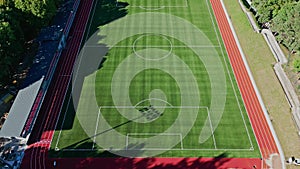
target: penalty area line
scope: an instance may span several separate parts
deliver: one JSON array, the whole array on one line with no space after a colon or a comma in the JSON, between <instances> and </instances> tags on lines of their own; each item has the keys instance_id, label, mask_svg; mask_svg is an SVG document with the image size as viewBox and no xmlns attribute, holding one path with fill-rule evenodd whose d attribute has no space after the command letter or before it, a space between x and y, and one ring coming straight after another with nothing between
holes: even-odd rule
<instances>
[{"instance_id":1,"label":"penalty area line","mask_svg":"<svg viewBox=\"0 0 300 169\"><path fill-rule=\"evenodd\" d=\"M129 139L128 138L129 134L127 132L126 139L125 148L127 151L128 147L128 141Z\"/></svg>"},{"instance_id":2,"label":"penalty area line","mask_svg":"<svg viewBox=\"0 0 300 169\"><path fill-rule=\"evenodd\" d=\"M92 149L94 149L96 138L96 136L98 128L99 122L99 118L101 111L100 112L101 108L99 108L97 117L95 130L94 134Z\"/></svg>"},{"instance_id":3,"label":"penalty area line","mask_svg":"<svg viewBox=\"0 0 300 169\"><path fill-rule=\"evenodd\" d=\"M215 141L214 130L212 124L211 117L210 116L210 112L208 108L207 107L207 111L210 125L212 136L214 144L215 149L217 149L216 140Z\"/></svg>"},{"instance_id":4,"label":"penalty area line","mask_svg":"<svg viewBox=\"0 0 300 169\"><path fill-rule=\"evenodd\" d=\"M181 132L180 134L180 138L181 146L181 150L185 149L183 147L183 138Z\"/></svg>"}]
</instances>

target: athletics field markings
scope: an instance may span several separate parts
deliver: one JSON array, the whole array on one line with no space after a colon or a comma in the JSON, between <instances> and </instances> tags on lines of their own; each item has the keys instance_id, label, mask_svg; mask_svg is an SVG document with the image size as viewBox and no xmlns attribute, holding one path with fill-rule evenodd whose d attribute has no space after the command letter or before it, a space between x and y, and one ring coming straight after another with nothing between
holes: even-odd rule
<instances>
[{"instance_id":1,"label":"athletics field markings","mask_svg":"<svg viewBox=\"0 0 300 169\"><path fill-rule=\"evenodd\" d=\"M95 129L94 136L90 137L90 139L93 139L93 143L91 148L82 149L66 148L59 148L58 146L59 142L59 138L58 137L57 142L55 147L55 151L96 151L101 150L122 151L127 150L125 151L142 150L153 151L158 150L179 151L177 150L192 151L203 151L201 150L210 151L254 151L252 144L250 148L217 148L217 143L212 128L211 128L214 145L214 148L184 148L183 141L184 137L183 139L182 133L138 133L130 132L126 134L125 146L126 147L122 149L118 148L112 148L108 149L104 148L98 148L100 147L95 148L97 134L99 122L99 118L101 114L101 109L116 109L114 108L129 109L134 108L136 109L145 108L145 106L100 106L99 109L97 117L97 122L95 125ZM143 149L132 148L128 149L129 142L130 136L137 136L139 135L149 136L151 135L156 136L154 135L173 136L179 136L179 140L180 146L182 148L171 148L173 149L167 148L141 148ZM158 106L154 108L177 109L184 109L195 108L206 109L210 122L211 123L209 108L205 106Z\"/></svg>"},{"instance_id":2,"label":"athletics field markings","mask_svg":"<svg viewBox=\"0 0 300 169\"><path fill-rule=\"evenodd\" d=\"M220 42L219 37L216 31L215 25L212 19L213 18L210 18L212 23L218 40L219 46L214 46L206 45L208 46L202 45L204 46L198 45L193 45L195 46L188 45L188 47L201 48L221 48L221 50L224 61L226 67L227 73L230 79L231 84L234 91L234 94L239 107L241 116L243 120L244 126L248 136L248 138L252 148L250 148L250 150L253 149L253 145L251 140L247 126L245 122L244 116L242 110L241 111L241 106L237 96L235 86L234 88L232 77L230 76L230 72L226 63L226 61L223 49ZM111 45L113 46L107 46L111 48L112 47L128 48L143 47L150 47L148 46L136 45L129 46L131 45L125 46ZM182 45L178 45L176 46L172 46L172 48L186 48L187 46ZM88 45L83 47L83 51L82 56L84 53L84 51L86 47L98 47L96 48L100 47L96 45L95 46L91 45ZM62 128L61 126L56 145L56 148L59 142ZM159 47L161 48L168 47L170 46L165 46L161 45L163 46L151 46L154 48ZM216 144L217 143L214 143L215 147L216 148L212 150L221 150L221 149L217 149ZM211 124L211 120L210 117L208 117L210 122L210 127L212 128ZM65 120L65 115L64 117L62 125L62 127ZM248 150L246 149L233 149L236 150ZM201 150L210 150L212 149L198 149ZM210 14L211 16L211 12L210 9L208 9ZM96 130L98 126L98 122L96 125ZM212 136L214 137L213 130L212 132ZM224 150L232 150L230 149L222 149ZM94 149L94 142L92 149ZM81 62L81 57L80 59L80 64ZM99 112L98 115L97 120L99 116ZM69 102L71 98L72 97L70 97ZM209 112L208 115L209 116Z\"/></svg>"},{"instance_id":3,"label":"athletics field markings","mask_svg":"<svg viewBox=\"0 0 300 169\"><path fill-rule=\"evenodd\" d=\"M209 12L210 16L210 20L213 26L215 35L217 38L218 44L219 44L222 55L225 65L226 70L230 80L232 88L233 88L234 93L236 100L237 104L238 102L238 108L239 106L241 116L244 124L245 129L247 133L249 141L251 145L252 148L253 146L253 145L249 132L249 130L246 124L245 118L242 111L240 103L238 99L236 90L233 83L232 76L231 78L230 73L227 63L226 65L226 60L225 56L221 43L219 35L217 32L217 29L215 24L213 20L213 16L215 16L211 13L211 9L210 9L208 0L206 0L207 8ZM247 117L251 124L251 122L248 116ZM239 93L241 93L239 88L238 87ZM245 105L243 98L243 104ZM252 127L252 124L251 125Z\"/></svg>"}]
</instances>

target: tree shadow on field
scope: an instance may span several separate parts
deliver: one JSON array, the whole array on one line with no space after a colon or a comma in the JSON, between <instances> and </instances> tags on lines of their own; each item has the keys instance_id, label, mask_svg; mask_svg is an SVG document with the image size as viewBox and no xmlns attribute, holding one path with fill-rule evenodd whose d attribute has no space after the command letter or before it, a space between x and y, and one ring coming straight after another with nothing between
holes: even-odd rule
<instances>
[{"instance_id":1,"label":"tree shadow on field","mask_svg":"<svg viewBox=\"0 0 300 169\"><path fill-rule=\"evenodd\" d=\"M115 126L108 129L102 131L90 137L88 137L79 141L76 142L68 146L63 148L60 150L58 151L62 151L70 149L89 149L93 146L93 142L92 140L96 137L101 136L101 135L116 129L129 123L133 122L133 121L143 117L144 116L139 116L135 118L119 124ZM102 156L106 157L105 155L101 155L102 158ZM129 147L128 145L127 149Z\"/></svg>"},{"instance_id":2,"label":"tree shadow on field","mask_svg":"<svg viewBox=\"0 0 300 169\"><path fill-rule=\"evenodd\" d=\"M99 65L98 70L102 68L104 63L107 59L106 57L102 57L104 58L102 59L100 64Z\"/></svg>"},{"instance_id":3,"label":"tree shadow on field","mask_svg":"<svg viewBox=\"0 0 300 169\"><path fill-rule=\"evenodd\" d=\"M129 4L126 2L118 2L115 0L98 0L96 1L95 10L94 8L95 12L93 18L93 19L90 24L91 24L90 30L89 37L98 31L99 26L102 26L127 15L128 14L128 10L126 8Z\"/></svg>"},{"instance_id":4,"label":"tree shadow on field","mask_svg":"<svg viewBox=\"0 0 300 169\"><path fill-rule=\"evenodd\" d=\"M104 61L105 61L104 57L107 53L109 49L106 44L101 44L101 51L97 50L89 51L85 50L86 56L82 59L84 60L83 65L77 61L75 63L73 72L79 72L74 74L70 84L68 88L67 94L59 117L57 126L55 125L48 129L49 131L58 130L74 130L74 134L76 134L76 128L74 128L74 122L76 118L76 109L79 101L80 95L85 77L89 76L95 72L97 68L102 67ZM127 15L127 11L126 6L128 6L128 3L117 2L120 5L115 5L117 4L116 0L96 0L94 3L91 15L89 19L84 40L89 40L89 38L97 32L100 26L104 25ZM29 139L28 144L30 144L39 141L42 134L40 131L40 125L35 125L32 133ZM37 118L36 124L40 124L48 113L40 113ZM60 72L56 71L55 76L59 76ZM70 36L66 43L68 43L70 39L75 37ZM97 36L96 39L100 39L103 37ZM71 45L73 44L67 44L67 47ZM74 29L74 26L70 29ZM50 99L49 102L53 102ZM47 103L49 101L43 101Z\"/></svg>"},{"instance_id":5,"label":"tree shadow on field","mask_svg":"<svg viewBox=\"0 0 300 169\"><path fill-rule=\"evenodd\" d=\"M137 157L141 156L144 152L145 143L140 143L130 144L125 147L121 148L115 148L111 147L107 149L104 149L100 148L95 144L94 150L90 148L93 146L93 141L88 141L90 142L85 142L75 147L67 148L69 147L59 150L58 150L51 148L49 151L49 156L52 158L92 158L96 157L109 158L120 158L124 156L127 157Z\"/></svg>"},{"instance_id":6,"label":"tree shadow on field","mask_svg":"<svg viewBox=\"0 0 300 169\"><path fill-rule=\"evenodd\" d=\"M85 35L84 40L86 40L85 44L90 43L95 43L93 45L99 45L99 48L87 50L81 56L84 61L80 63L76 62L74 68L75 76L74 74L76 80L71 82L67 95L62 111L59 118L59 122L56 130L68 130L73 129L74 122L76 114L76 108L78 104L84 80L88 76L92 74L98 69L102 68L104 63L106 59L105 57L109 49L106 44L100 44L96 43L103 37L98 36L94 37L91 36L99 31L99 26L102 26L120 18L126 16L128 12L126 8L129 4L124 2L118 2L118 6L116 0L96 0L93 7L88 25L87 32ZM65 115L68 118L64 118ZM67 101L70 99L70 102Z\"/></svg>"}]
</instances>

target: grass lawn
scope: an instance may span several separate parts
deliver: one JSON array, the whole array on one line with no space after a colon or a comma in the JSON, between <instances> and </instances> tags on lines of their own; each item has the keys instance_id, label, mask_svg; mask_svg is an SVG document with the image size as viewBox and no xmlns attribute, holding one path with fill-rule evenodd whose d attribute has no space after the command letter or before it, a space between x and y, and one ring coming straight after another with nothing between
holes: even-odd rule
<instances>
[{"instance_id":1,"label":"grass lawn","mask_svg":"<svg viewBox=\"0 0 300 169\"><path fill-rule=\"evenodd\" d=\"M74 84L73 93L77 88L79 94L70 96L70 101L66 100L51 146L55 156L115 156L108 151L120 156L143 157L149 156L170 157L214 157L224 154L228 157L260 157L259 150L221 39L208 0L195 0L157 1L143 1L129 0L116 3L109 1L97 1L86 36L88 40L83 47L80 57L78 72L89 72L84 75L79 73ZM91 65L83 67L93 57L101 54L101 62L94 71ZM113 11L112 15L105 14L104 7L107 11ZM100 32L96 31L99 25Z\"/></svg>"},{"instance_id":2,"label":"grass lawn","mask_svg":"<svg viewBox=\"0 0 300 169\"><path fill-rule=\"evenodd\" d=\"M262 96L263 100L272 120L272 123L274 127L286 157L288 157L292 155L296 156L300 156L300 145L298 144L300 140L291 115L289 106L287 102L282 88L273 70L272 66L275 62L274 58L262 35L254 32L251 27L245 15L239 5L237 0L224 0L225 5L230 16L239 40L253 75L256 83ZM288 166L288 168L293 168L293 166Z\"/></svg>"}]
</instances>

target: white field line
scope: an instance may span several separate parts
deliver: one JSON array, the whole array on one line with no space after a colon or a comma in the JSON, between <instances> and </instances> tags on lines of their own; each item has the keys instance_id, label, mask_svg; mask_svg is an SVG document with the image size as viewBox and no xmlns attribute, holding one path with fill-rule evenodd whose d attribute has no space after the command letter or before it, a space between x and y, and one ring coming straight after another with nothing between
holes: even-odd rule
<instances>
[{"instance_id":1,"label":"white field line","mask_svg":"<svg viewBox=\"0 0 300 169\"><path fill-rule=\"evenodd\" d=\"M188 0L185 0L186 6L187 8L188 6Z\"/></svg>"},{"instance_id":2,"label":"white field line","mask_svg":"<svg viewBox=\"0 0 300 169\"><path fill-rule=\"evenodd\" d=\"M103 150L120 151L131 151L142 150L140 151L145 150L161 150L176 151L180 150L181 151L240 151L240 152L244 151L248 152L251 151L255 151L252 149L209 149L205 148L201 149L202 148L198 149L191 149L187 148L181 149L182 148L170 149L154 148L144 148L142 149L96 149L98 150L94 149L62 149L62 151L94 151Z\"/></svg>"},{"instance_id":3,"label":"white field line","mask_svg":"<svg viewBox=\"0 0 300 169\"><path fill-rule=\"evenodd\" d=\"M227 61L225 59L225 58L222 47L220 42L219 37L217 34L214 22L212 20L212 15L210 10L208 6L208 10L211 16L210 18L214 27L214 30L216 34L218 41L219 45L215 45L199 46L201 45L190 46L190 47L209 48L221 48L221 50L223 57L224 61ZM225 65L231 82L234 92L234 93L240 109L241 110L241 109L233 83L232 79L229 72L227 64L225 63ZM136 108L138 107L128 106L101 106L101 108ZM195 106L175 106L169 108L206 108L208 107L202 106L197 107ZM251 141L248 129L245 123L244 117L242 111L240 112L244 122L245 128L247 132L251 146L253 147L252 141ZM62 131L62 127L61 128L58 137L57 142L55 147L57 147L58 143L59 143L60 137ZM88 45L83 48L83 51L85 47L101 47L103 46L93 45ZM131 47L132 49L132 46L111 46L114 47L124 48ZM184 48L187 46L181 45L177 45L179 46L174 46L172 47ZM90 31L91 23L92 23L91 21L88 29L88 33ZM66 112L65 114L62 125L61 126L63 126L65 120ZM81 65L82 57L80 57L79 66ZM95 7L94 9L92 19L94 18L95 11ZM169 46L156 46L159 47L171 47ZM68 105L69 105L71 98L70 96L68 103ZM148 47L146 46L137 46L140 47ZM214 150L221 150L219 149L211 149ZM229 149L222 149L225 150L231 150ZM153 47L157 47L155 46L150 46ZM201 150L205 150L203 149L198 149ZM186 3L188 6L187 2L186 0ZM161 108L165 108L167 107L163 107ZM210 123L211 125L211 121L210 119ZM79 69L78 67L77 72ZM175 6L174 6L172 7L177 7ZM94 148L94 143L93 146Z\"/></svg>"},{"instance_id":4,"label":"white field line","mask_svg":"<svg viewBox=\"0 0 300 169\"><path fill-rule=\"evenodd\" d=\"M209 120L211 131L214 144L215 149L217 149L216 140L215 141L214 131L212 125L211 119L210 116L210 112L208 108L207 107L207 112Z\"/></svg>"},{"instance_id":5,"label":"white field line","mask_svg":"<svg viewBox=\"0 0 300 169\"><path fill-rule=\"evenodd\" d=\"M179 136L182 134L180 133L127 133L127 136L131 136L129 135L136 136L150 136L148 135L152 136L151 135L155 136L155 135L170 136Z\"/></svg>"},{"instance_id":6,"label":"white field line","mask_svg":"<svg viewBox=\"0 0 300 169\"><path fill-rule=\"evenodd\" d=\"M63 149L60 151L98 151L95 149Z\"/></svg>"},{"instance_id":7,"label":"white field line","mask_svg":"<svg viewBox=\"0 0 300 169\"><path fill-rule=\"evenodd\" d=\"M133 6L128 6L130 7L139 8L146 9L150 9L151 11L151 8L155 8L153 9L157 8L161 9L162 8L185 8L188 6L180 5L168 5L154 6L139 6L135 5Z\"/></svg>"},{"instance_id":8,"label":"white field line","mask_svg":"<svg viewBox=\"0 0 300 169\"><path fill-rule=\"evenodd\" d=\"M59 134L57 139L55 148L59 148L56 146L58 146L60 138L62 131L63 126L66 118L67 111L69 107L70 103L72 97L70 95L69 97L66 110L64 116L62 124L61 123ZM91 24L93 20L95 14L96 8L94 8L93 11L92 17L87 30L88 34L90 33ZM76 72L77 74L80 67L82 59L83 58L78 55L79 59L80 58L79 62L79 66ZM86 42L88 38L88 37L87 35L84 41ZM73 73L74 73L73 70L74 72L74 68L73 67L72 73L72 75L74 75ZM76 81L77 76L76 75L74 81ZM74 88L74 87L73 85L72 88L72 92ZM98 3L98 0L95 1L97 1L96 4ZM84 50L84 49L85 48L81 49ZM59 121L59 120L60 119L56 120ZM56 130L56 125L55 128Z\"/></svg>"},{"instance_id":9,"label":"white field line","mask_svg":"<svg viewBox=\"0 0 300 169\"><path fill-rule=\"evenodd\" d=\"M196 151L194 150L199 151L255 151L252 149L219 149L221 148L213 149L209 149L205 148L201 149L191 149L185 148L183 149L182 150L187 151ZM182 149L174 149L175 150L180 150ZM172 148L171 150L173 150Z\"/></svg>"},{"instance_id":10,"label":"white field line","mask_svg":"<svg viewBox=\"0 0 300 169\"><path fill-rule=\"evenodd\" d=\"M139 6L139 8L146 10L153 11L162 9L166 8L164 6L156 7L147 7Z\"/></svg>"},{"instance_id":11,"label":"white field line","mask_svg":"<svg viewBox=\"0 0 300 169\"><path fill-rule=\"evenodd\" d=\"M217 149L217 146L213 130L212 125L211 119L210 116L210 112L207 106L158 106L155 108L161 108L182 109L186 109L195 108L202 109L206 109L206 110L208 114L209 121L213 139L215 149ZM145 108L145 106L101 106L102 109L107 108L109 109L114 108L125 108L123 109L129 108L127 109L136 108ZM162 133L129 133L128 132L127 137L130 135L158 135ZM179 135L181 136L181 140L182 148L183 148L182 136L181 134L167 133L162 134L165 135ZM126 141L128 141L127 139Z\"/></svg>"},{"instance_id":12,"label":"white field line","mask_svg":"<svg viewBox=\"0 0 300 169\"><path fill-rule=\"evenodd\" d=\"M148 45L135 45L137 46L129 45L121 45L109 46L111 45L105 46L101 46L100 44L98 45L86 45L85 48L131 48L136 47L153 48L169 48L172 46L168 45L152 45L146 46ZM173 48L185 48L189 47L198 48L221 48L221 46L215 45L191 45L187 46L183 45L172 45Z\"/></svg>"},{"instance_id":13,"label":"white field line","mask_svg":"<svg viewBox=\"0 0 300 169\"><path fill-rule=\"evenodd\" d=\"M126 139L125 149L127 150L128 146L129 137L128 139L129 136L127 132Z\"/></svg>"},{"instance_id":14,"label":"white field line","mask_svg":"<svg viewBox=\"0 0 300 169\"><path fill-rule=\"evenodd\" d=\"M183 138L181 132L180 134L180 138L181 146L181 150L185 149L183 147Z\"/></svg>"},{"instance_id":15,"label":"white field line","mask_svg":"<svg viewBox=\"0 0 300 169\"><path fill-rule=\"evenodd\" d=\"M101 107L98 112L96 124L94 135L93 138L94 136L92 149L94 149L95 142L96 140L96 136L98 128L99 122L99 117L101 113Z\"/></svg>"},{"instance_id":16,"label":"white field line","mask_svg":"<svg viewBox=\"0 0 300 169\"><path fill-rule=\"evenodd\" d=\"M155 136L157 135L166 136L179 136L180 140L181 146L180 150L183 150L183 143L182 139L183 141L182 133L127 133L126 138L126 144L125 149L128 150L127 147L129 143L128 142L130 135L135 136L153 136L151 135ZM146 148L144 149L144 148L140 150L169 150L171 148L162 149L164 148ZM137 149L135 150L139 150L140 149ZM134 150L132 149L131 149L129 150Z\"/></svg>"},{"instance_id":17,"label":"white field line","mask_svg":"<svg viewBox=\"0 0 300 169\"><path fill-rule=\"evenodd\" d=\"M149 98L151 99L146 99L142 100L134 105L134 107L139 107L136 105L139 105L146 101L155 100L163 102L167 104L171 107L175 107L173 105L166 101L162 99L156 98Z\"/></svg>"},{"instance_id":18,"label":"white field line","mask_svg":"<svg viewBox=\"0 0 300 169\"><path fill-rule=\"evenodd\" d=\"M136 6L138 5L128 6L131 7L136 7L144 9L151 8L165 8L180 7L188 7L188 3L187 0L183 0L185 1L185 5L168 5L154 6L140 6L142 5ZM117 5L119 1L120 0L117 0Z\"/></svg>"},{"instance_id":19,"label":"white field line","mask_svg":"<svg viewBox=\"0 0 300 169\"><path fill-rule=\"evenodd\" d=\"M239 110L240 108L240 112L244 125L244 127L246 131L248 138L250 144L252 148L254 148L249 132L248 128L245 121L244 115L243 115L240 103L238 100L237 93L235 87L234 88L232 77L231 77L229 69L227 63L226 65L226 61L225 57L224 52L221 46L220 37L219 37L217 32L215 23L213 21L213 16L209 7L207 0L206 0L207 8L209 12L210 16L210 19L214 29L215 34L217 38L217 40L219 44L223 58L226 69L231 83L231 85L233 89L236 100L238 104ZM238 89L241 94L239 87ZM248 120L251 122L249 119L249 117L248 116ZM244 106L245 104L243 100Z\"/></svg>"},{"instance_id":20,"label":"white field line","mask_svg":"<svg viewBox=\"0 0 300 169\"><path fill-rule=\"evenodd\" d=\"M166 58L167 57L172 54L173 48L173 44L170 39L165 36L159 35L159 36L168 41L169 45L170 46L165 48L168 48L169 50L168 54L167 54L159 59L159 60L162 59ZM139 40L142 38L148 36L144 34L145 35L142 35L135 39L132 46L133 46L132 49L136 56L137 56L143 59L144 57L140 55L137 53L136 49L139 45L136 45L136 44L138 41ZM142 46L149 46L149 48L155 48L150 45L140 45ZM164 46L168 46L168 45L164 45Z\"/></svg>"},{"instance_id":21,"label":"white field line","mask_svg":"<svg viewBox=\"0 0 300 169\"><path fill-rule=\"evenodd\" d=\"M182 108L183 109L193 109L197 108L202 109L208 109L208 107L206 106L155 106L155 108L167 108L174 109L172 108L178 109ZM105 109L118 108L122 108L126 109L126 108L130 109L135 108L144 108L147 106L101 106L98 108Z\"/></svg>"}]
</instances>

